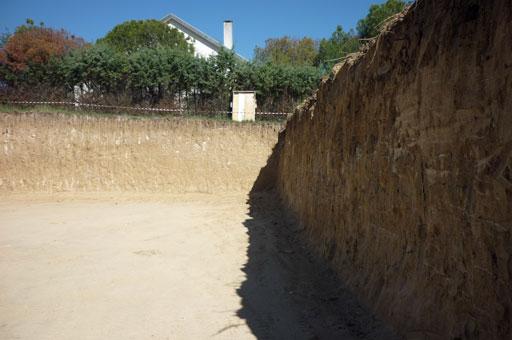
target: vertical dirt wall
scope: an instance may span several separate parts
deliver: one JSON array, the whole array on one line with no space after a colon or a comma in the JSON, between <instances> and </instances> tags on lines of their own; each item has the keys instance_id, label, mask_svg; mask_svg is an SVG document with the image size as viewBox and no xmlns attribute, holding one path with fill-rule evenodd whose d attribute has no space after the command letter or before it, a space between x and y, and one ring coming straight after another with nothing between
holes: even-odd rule
<instances>
[{"instance_id":1,"label":"vertical dirt wall","mask_svg":"<svg viewBox=\"0 0 512 340\"><path fill-rule=\"evenodd\" d=\"M0 125L2 148L0 152L0 193L79 191L123 191L169 193L200 192L207 193L230 192L246 192L250 188L276 142L280 124L238 124L220 121L171 119L137 119L122 117L95 117L78 115L19 114L0 113Z\"/></svg>"},{"instance_id":2,"label":"vertical dirt wall","mask_svg":"<svg viewBox=\"0 0 512 340\"><path fill-rule=\"evenodd\" d=\"M379 37L366 51L336 66L333 75L322 83L315 97L305 103L289 122L256 186L270 186L272 178L284 202L301 220L314 246L339 272L345 281L380 315L392 322L402 334L409 338L511 339L512 295L512 6L511 0L425 1L417 2L387 26Z\"/></svg>"}]
</instances>

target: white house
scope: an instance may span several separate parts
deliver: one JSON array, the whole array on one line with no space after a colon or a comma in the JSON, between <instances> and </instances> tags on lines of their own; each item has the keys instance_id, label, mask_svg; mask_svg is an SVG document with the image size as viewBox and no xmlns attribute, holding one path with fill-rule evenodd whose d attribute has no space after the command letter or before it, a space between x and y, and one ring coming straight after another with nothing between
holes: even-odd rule
<instances>
[{"instance_id":1,"label":"white house","mask_svg":"<svg viewBox=\"0 0 512 340\"><path fill-rule=\"evenodd\" d=\"M169 14L161 20L170 27L178 30L184 34L193 44L196 56L206 58L217 54L223 47L227 49L233 49L233 22L229 20L224 21L224 44L222 44L215 39L204 33L195 27L173 14ZM235 54L241 59L246 60L241 55Z\"/></svg>"}]
</instances>

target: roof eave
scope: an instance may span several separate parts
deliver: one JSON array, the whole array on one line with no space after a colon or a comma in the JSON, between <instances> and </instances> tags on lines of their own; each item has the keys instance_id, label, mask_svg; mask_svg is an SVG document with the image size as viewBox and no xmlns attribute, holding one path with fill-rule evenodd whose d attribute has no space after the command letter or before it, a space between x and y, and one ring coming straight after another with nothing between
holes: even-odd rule
<instances>
[{"instance_id":1,"label":"roof eave","mask_svg":"<svg viewBox=\"0 0 512 340\"><path fill-rule=\"evenodd\" d=\"M203 44L205 42L213 49L218 53L221 49L226 48L220 42L193 26L177 16L171 13L162 18L161 21L166 24L172 23L176 23L181 26L192 32L197 36L203 40ZM248 61L246 58L233 51L236 57L244 61Z\"/></svg>"}]
</instances>

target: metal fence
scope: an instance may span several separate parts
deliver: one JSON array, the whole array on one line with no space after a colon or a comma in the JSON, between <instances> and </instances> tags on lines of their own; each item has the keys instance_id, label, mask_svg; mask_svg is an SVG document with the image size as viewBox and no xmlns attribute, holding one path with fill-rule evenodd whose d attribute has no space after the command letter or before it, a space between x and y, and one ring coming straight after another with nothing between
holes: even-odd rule
<instances>
[{"instance_id":1,"label":"metal fence","mask_svg":"<svg viewBox=\"0 0 512 340\"><path fill-rule=\"evenodd\" d=\"M231 111L193 111L185 109L173 108L126 106L122 106L99 104L88 103L68 101L0 101L1 104L6 105L17 105L24 106L45 105L52 106L71 107L78 110L83 109L89 109L94 110L103 109L117 112L122 111L133 111L143 113L147 112L156 113L168 113L183 116L189 115L220 116L231 116ZM271 117L279 119L283 119L290 115L290 113L282 112L260 112L256 111L256 117Z\"/></svg>"}]
</instances>

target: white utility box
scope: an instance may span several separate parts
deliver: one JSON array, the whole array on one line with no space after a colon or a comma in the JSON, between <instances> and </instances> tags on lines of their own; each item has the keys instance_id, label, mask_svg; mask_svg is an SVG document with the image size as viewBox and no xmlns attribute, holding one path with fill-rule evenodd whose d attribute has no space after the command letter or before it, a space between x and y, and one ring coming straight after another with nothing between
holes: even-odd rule
<instances>
[{"instance_id":1,"label":"white utility box","mask_svg":"<svg viewBox=\"0 0 512 340\"><path fill-rule=\"evenodd\" d=\"M256 100L256 91L233 91L232 116L232 120L241 122L244 121L255 121L255 113L257 105Z\"/></svg>"}]
</instances>

